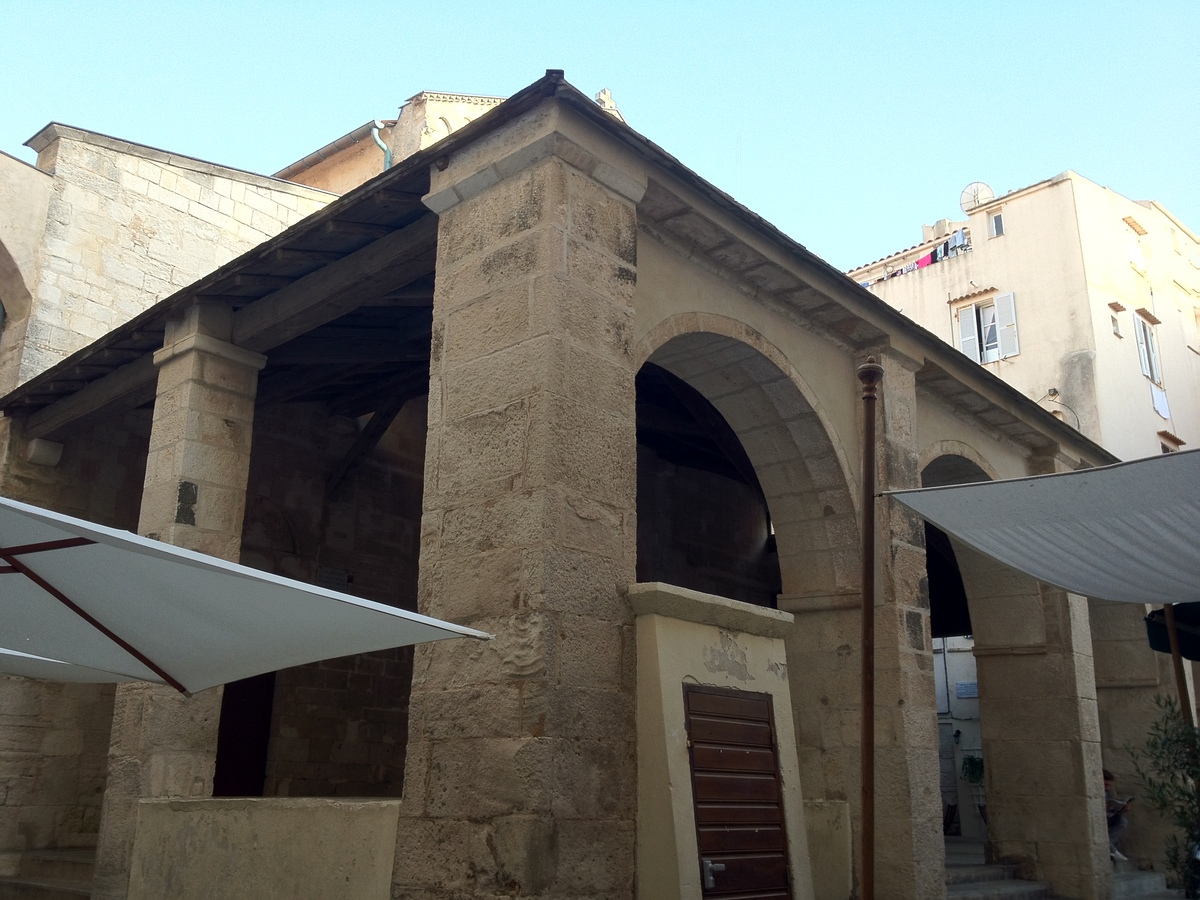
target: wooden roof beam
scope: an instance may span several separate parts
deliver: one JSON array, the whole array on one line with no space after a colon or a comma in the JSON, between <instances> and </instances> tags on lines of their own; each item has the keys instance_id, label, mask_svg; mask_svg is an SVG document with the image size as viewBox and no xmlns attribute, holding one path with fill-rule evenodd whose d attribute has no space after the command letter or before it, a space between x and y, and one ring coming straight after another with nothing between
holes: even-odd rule
<instances>
[{"instance_id":1,"label":"wooden roof beam","mask_svg":"<svg viewBox=\"0 0 1200 900\"><path fill-rule=\"evenodd\" d=\"M234 316L233 344L258 352L266 352L341 316L372 298L435 270L437 218L430 214L414 223L312 273L238 311Z\"/></svg>"},{"instance_id":2,"label":"wooden roof beam","mask_svg":"<svg viewBox=\"0 0 1200 900\"><path fill-rule=\"evenodd\" d=\"M77 428L122 410L135 408L153 398L157 381L157 369L153 362L153 356L149 353L86 385L76 392L43 408L26 419L24 433L25 439L46 438L53 439L69 428Z\"/></svg>"}]
</instances>

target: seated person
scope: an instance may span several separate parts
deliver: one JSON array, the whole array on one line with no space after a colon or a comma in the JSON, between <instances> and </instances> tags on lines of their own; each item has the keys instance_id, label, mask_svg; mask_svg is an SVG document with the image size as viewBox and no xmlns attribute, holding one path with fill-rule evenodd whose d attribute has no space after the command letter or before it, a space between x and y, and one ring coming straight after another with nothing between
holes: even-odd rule
<instances>
[{"instance_id":1,"label":"seated person","mask_svg":"<svg viewBox=\"0 0 1200 900\"><path fill-rule=\"evenodd\" d=\"M1128 858L1118 849L1117 842L1127 827L1127 820L1124 814L1133 798L1131 797L1122 799L1116 798L1113 792L1113 774L1105 768L1103 772L1105 807L1110 848L1110 857L1114 860L1124 860Z\"/></svg>"}]
</instances>

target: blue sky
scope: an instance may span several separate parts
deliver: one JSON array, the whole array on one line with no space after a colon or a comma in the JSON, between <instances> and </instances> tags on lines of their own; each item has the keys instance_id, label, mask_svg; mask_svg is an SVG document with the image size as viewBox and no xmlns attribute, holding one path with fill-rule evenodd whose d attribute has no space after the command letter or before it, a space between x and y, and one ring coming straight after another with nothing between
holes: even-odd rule
<instances>
[{"instance_id":1,"label":"blue sky","mask_svg":"<svg viewBox=\"0 0 1200 900\"><path fill-rule=\"evenodd\" d=\"M939 4L842 2L541 3L391 2L140 2L0 0L0 150L31 161L23 142L51 119L251 171L270 173L373 118L393 118L403 101L421 90L509 95L556 67L588 95L608 86L630 124L690 167L835 265L845 269L918 242L921 223L957 215L959 192L978 179L1002 193L1071 169L1134 199L1157 199L1194 231L1200 231L1200 2L948 2Z\"/></svg>"}]
</instances>

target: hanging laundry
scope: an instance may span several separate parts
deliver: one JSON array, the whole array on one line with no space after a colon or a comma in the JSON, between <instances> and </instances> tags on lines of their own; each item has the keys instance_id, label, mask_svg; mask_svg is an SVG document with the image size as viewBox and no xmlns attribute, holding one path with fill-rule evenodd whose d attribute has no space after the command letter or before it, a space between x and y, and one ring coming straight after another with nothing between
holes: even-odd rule
<instances>
[{"instance_id":1,"label":"hanging laundry","mask_svg":"<svg viewBox=\"0 0 1200 900\"><path fill-rule=\"evenodd\" d=\"M919 258L916 263L917 268L923 268L929 266L932 262L932 254L926 254Z\"/></svg>"}]
</instances>

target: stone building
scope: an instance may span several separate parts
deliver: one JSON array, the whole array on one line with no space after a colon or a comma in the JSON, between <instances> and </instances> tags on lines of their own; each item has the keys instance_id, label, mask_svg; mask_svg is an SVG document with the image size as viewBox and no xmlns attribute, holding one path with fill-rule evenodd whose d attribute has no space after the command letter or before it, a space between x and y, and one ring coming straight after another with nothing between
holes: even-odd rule
<instances>
[{"instance_id":1,"label":"stone building","mask_svg":"<svg viewBox=\"0 0 1200 900\"><path fill-rule=\"evenodd\" d=\"M489 631L495 640L469 646L461 641L315 663L186 698L150 685L67 686L5 678L1 847L10 859L47 847L96 845L95 896L698 898L710 873L716 885L756 885L765 896L846 897L857 882L860 388L854 370L870 354L882 363L879 482L888 488L1110 463L1115 457L701 179L555 72L356 186L337 159L361 165L372 128L395 143L400 124L372 125L289 174L346 191L341 197L271 178L253 182L280 217L283 196L321 207L174 288L143 282L142 305L106 329L31 346L41 293L30 288L49 252L3 239L29 309L12 313L0 346L12 372L38 370L2 397L0 493ZM1137 716L1161 684L1136 616L1095 618L1086 601L999 567L959 546L936 574L926 563L924 527L902 508L881 504L876 646L879 882L897 899L944 896L941 810L929 596L935 579L956 578L970 607L984 708L990 854L1048 882L1061 897L1108 898L1112 885L1099 781L1104 700L1095 679L1111 664L1142 666L1140 686L1122 695ZM67 170L36 171L23 197L52 207ZM755 809L741 833L716 828ZM71 176L85 187L107 186L89 173ZM103 307L106 284L85 293Z\"/></svg>"}]
</instances>

